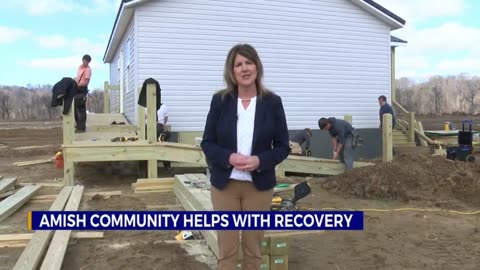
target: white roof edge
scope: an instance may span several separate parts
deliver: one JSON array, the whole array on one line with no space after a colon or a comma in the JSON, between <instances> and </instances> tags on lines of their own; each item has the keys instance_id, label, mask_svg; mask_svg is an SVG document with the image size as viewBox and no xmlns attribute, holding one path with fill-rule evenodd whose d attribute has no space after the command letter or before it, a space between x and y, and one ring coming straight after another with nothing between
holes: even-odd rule
<instances>
[{"instance_id":1,"label":"white roof edge","mask_svg":"<svg viewBox=\"0 0 480 270\"><path fill-rule=\"evenodd\" d=\"M128 22L129 22L134 12L133 8L150 0L135 0L125 3L122 1L120 9L118 13L118 17L115 23L114 28L110 37L108 45L104 57L104 63L110 63L113 57L115 50L118 46L120 41L121 41L121 37L126 30L128 26Z\"/></svg>"},{"instance_id":2,"label":"white roof edge","mask_svg":"<svg viewBox=\"0 0 480 270\"><path fill-rule=\"evenodd\" d=\"M399 42L392 42L390 43L391 47L406 47L407 45L407 43Z\"/></svg>"},{"instance_id":3,"label":"white roof edge","mask_svg":"<svg viewBox=\"0 0 480 270\"><path fill-rule=\"evenodd\" d=\"M361 0L349 0L353 3L370 13L384 22L391 27L391 30L395 30L398 29L403 28L404 25L377 9L371 5Z\"/></svg>"}]
</instances>

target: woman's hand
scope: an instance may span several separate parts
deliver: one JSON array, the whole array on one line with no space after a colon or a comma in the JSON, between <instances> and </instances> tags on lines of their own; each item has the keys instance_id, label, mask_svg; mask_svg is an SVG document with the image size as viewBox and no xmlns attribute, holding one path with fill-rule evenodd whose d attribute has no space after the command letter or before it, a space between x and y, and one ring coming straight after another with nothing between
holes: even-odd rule
<instances>
[{"instance_id":1,"label":"woman's hand","mask_svg":"<svg viewBox=\"0 0 480 270\"><path fill-rule=\"evenodd\" d=\"M232 153L229 158L229 162L232 166L236 168L242 166L246 164L248 156L243 155L238 153Z\"/></svg>"},{"instance_id":2,"label":"woman's hand","mask_svg":"<svg viewBox=\"0 0 480 270\"><path fill-rule=\"evenodd\" d=\"M248 156L247 155L246 160L244 163L237 167L237 165L235 168L240 170L247 171L251 172L256 170L259 167L260 163L258 156Z\"/></svg>"}]
</instances>

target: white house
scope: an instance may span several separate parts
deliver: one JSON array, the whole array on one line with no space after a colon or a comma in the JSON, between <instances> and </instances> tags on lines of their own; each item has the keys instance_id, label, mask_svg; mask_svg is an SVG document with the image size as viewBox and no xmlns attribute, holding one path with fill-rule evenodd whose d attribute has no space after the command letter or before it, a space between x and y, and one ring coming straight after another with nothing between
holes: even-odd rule
<instances>
[{"instance_id":1,"label":"white house","mask_svg":"<svg viewBox=\"0 0 480 270\"><path fill-rule=\"evenodd\" d=\"M206 1L190 0L123 0L120 6L104 57L104 62L110 64L110 84L120 84L121 94L111 95L111 110L124 113L129 121L136 123L136 98L144 80L151 77L159 81L162 89L162 100L169 108L169 121L173 131L203 131L212 94L224 86L222 77L225 58L230 48L237 43L250 43L257 49L264 64L265 72L265 85L283 98L289 129L318 128L317 121L320 116L331 116L342 117L346 114L352 114L355 128L378 128L378 95L391 96L391 47L401 44L402 40L391 40L391 31L403 27L404 20L371 0L299 0L295 1L283 0Z\"/></svg>"}]
</instances>

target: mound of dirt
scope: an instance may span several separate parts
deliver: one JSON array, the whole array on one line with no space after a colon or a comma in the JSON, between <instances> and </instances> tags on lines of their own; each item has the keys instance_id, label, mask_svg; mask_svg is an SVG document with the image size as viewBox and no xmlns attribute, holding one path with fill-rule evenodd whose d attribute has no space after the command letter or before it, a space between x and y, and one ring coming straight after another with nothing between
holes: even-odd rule
<instances>
[{"instance_id":1,"label":"mound of dirt","mask_svg":"<svg viewBox=\"0 0 480 270\"><path fill-rule=\"evenodd\" d=\"M443 157L409 153L402 155L390 163L383 163L373 166L358 168L340 175L329 177L322 187L338 194L368 199L378 199L426 202L437 207L480 206L480 166L476 164L449 160Z\"/></svg>"}]
</instances>

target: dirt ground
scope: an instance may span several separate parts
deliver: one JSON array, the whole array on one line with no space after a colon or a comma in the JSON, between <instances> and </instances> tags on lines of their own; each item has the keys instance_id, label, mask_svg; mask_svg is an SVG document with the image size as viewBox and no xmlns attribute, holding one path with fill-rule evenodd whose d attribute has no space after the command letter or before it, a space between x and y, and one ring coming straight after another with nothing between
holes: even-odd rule
<instances>
[{"instance_id":1,"label":"dirt ground","mask_svg":"<svg viewBox=\"0 0 480 270\"><path fill-rule=\"evenodd\" d=\"M444 130L444 123L448 121L452 123L457 129L461 129L463 120L472 120L473 124L471 128L477 131L480 131L480 116L456 116L450 115L434 117L428 116L422 116L420 115L415 117L417 120L422 121L423 126L425 130Z\"/></svg>"},{"instance_id":2,"label":"dirt ground","mask_svg":"<svg viewBox=\"0 0 480 270\"><path fill-rule=\"evenodd\" d=\"M468 164L448 161L442 158L432 158L425 155L405 154L400 156L392 163L357 169L343 175L326 178L307 178L312 185L312 194L299 202L299 206L308 209L352 209L365 210L365 230L356 232L332 231L290 238L289 269L296 270L327 269L337 270L354 269L472 269L480 269L480 214L464 214L468 211L480 211L480 164ZM197 246L165 243L158 240L172 240L175 233L170 231L114 231L106 231L103 239L70 239L62 269L172 269L212 269L212 254ZM58 169L51 163L20 167L11 166L13 162L51 158L61 147L62 131L52 123L46 125L42 122L17 125L0 124L0 176L17 176L19 182L59 182L63 176L63 170ZM123 195L81 201L80 210L145 210L147 205L176 204L175 194L169 193L132 194L131 183L136 181L136 163L114 162L80 164L77 168L78 183L85 185L87 191L108 191L121 190ZM28 203L0 225L0 233L26 233L26 211L48 209L51 203ZM0 269L11 269L22 252L23 248L0 248ZM191 169L176 168L167 172L159 170L160 176L171 176L177 173L196 172ZM56 194L61 189L57 187L42 187L38 194ZM462 212L432 211L420 210L429 208L455 210ZM303 177L289 177L284 181L293 182L304 181ZM17 148L25 146L43 146L33 149ZM399 209L399 211L378 211L383 209Z\"/></svg>"}]
</instances>

